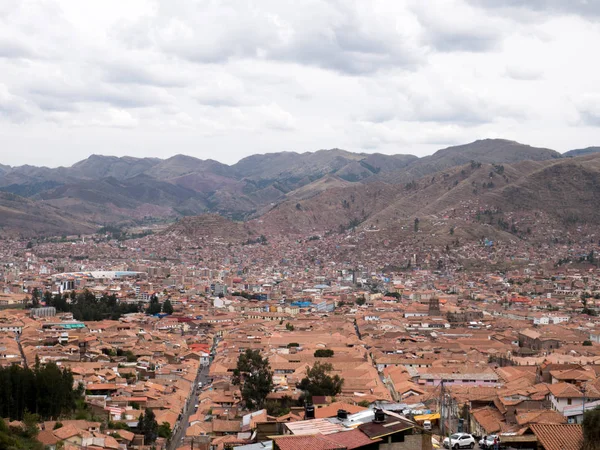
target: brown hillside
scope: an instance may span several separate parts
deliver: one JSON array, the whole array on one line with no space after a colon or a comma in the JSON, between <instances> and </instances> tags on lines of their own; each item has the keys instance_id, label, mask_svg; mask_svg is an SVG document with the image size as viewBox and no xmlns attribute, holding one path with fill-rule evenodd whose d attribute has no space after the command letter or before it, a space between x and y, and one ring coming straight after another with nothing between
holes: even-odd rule
<instances>
[{"instance_id":1,"label":"brown hillside","mask_svg":"<svg viewBox=\"0 0 600 450\"><path fill-rule=\"evenodd\" d=\"M221 240L225 242L242 242L256 237L257 233L249 224L231 221L217 214L203 214L203 215L192 217L187 217L182 219L165 230L161 235L165 237L184 237L197 242L204 240Z\"/></svg>"}]
</instances>

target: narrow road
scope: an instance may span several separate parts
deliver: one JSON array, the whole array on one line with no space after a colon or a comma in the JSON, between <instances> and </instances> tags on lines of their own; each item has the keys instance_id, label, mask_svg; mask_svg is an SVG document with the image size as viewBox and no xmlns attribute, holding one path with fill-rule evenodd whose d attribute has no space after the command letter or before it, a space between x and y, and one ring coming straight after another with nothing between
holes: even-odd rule
<instances>
[{"instance_id":1,"label":"narrow road","mask_svg":"<svg viewBox=\"0 0 600 450\"><path fill-rule=\"evenodd\" d=\"M20 334L18 333L16 333L15 339L18 345L19 350L22 358L23 360L24 367L26 368L28 367L28 363L25 356L22 345L20 341Z\"/></svg>"},{"instance_id":2,"label":"narrow road","mask_svg":"<svg viewBox=\"0 0 600 450\"><path fill-rule=\"evenodd\" d=\"M208 374L210 365L201 365L199 369L186 403L183 410L180 420L176 423L174 431L170 440L167 446L167 450L175 450L180 445L181 441L185 436L185 433L188 427L189 417L194 413L195 405L198 401L198 395L200 391L197 384L201 382L204 387L209 381Z\"/></svg>"},{"instance_id":3,"label":"narrow road","mask_svg":"<svg viewBox=\"0 0 600 450\"><path fill-rule=\"evenodd\" d=\"M166 447L169 450L175 450L182 444L189 422L189 417L195 412L195 404L198 403L198 396L201 390L198 386L199 382L204 387L208 385L210 380L209 375L210 363L212 363L214 352L219 341L218 337L214 342L210 351L211 357L208 365L200 365L195 381L182 412L181 417L175 425L172 436Z\"/></svg>"}]
</instances>

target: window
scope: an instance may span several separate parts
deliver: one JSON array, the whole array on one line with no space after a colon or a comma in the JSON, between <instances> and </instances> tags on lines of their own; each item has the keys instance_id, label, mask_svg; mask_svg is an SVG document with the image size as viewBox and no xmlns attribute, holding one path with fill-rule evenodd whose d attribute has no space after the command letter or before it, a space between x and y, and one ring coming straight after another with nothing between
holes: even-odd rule
<instances>
[{"instance_id":1,"label":"window","mask_svg":"<svg viewBox=\"0 0 600 450\"><path fill-rule=\"evenodd\" d=\"M567 400L567 405L571 405L572 404L572 400L573 399L569 398Z\"/></svg>"}]
</instances>

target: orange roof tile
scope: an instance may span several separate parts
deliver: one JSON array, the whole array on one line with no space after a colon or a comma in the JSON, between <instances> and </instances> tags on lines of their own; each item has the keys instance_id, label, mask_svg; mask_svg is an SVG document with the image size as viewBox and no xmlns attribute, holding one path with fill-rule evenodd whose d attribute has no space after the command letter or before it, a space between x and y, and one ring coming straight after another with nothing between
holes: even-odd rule
<instances>
[{"instance_id":1,"label":"orange roof tile","mask_svg":"<svg viewBox=\"0 0 600 450\"><path fill-rule=\"evenodd\" d=\"M376 443L381 441L380 437L376 439L371 439L367 436L361 431L357 429L353 429L352 431L346 431L333 434L327 436L326 439L334 442L343 446L349 450L351 450Z\"/></svg>"},{"instance_id":2,"label":"orange roof tile","mask_svg":"<svg viewBox=\"0 0 600 450\"><path fill-rule=\"evenodd\" d=\"M274 438L278 448L281 450L329 450L346 449L346 446L337 443L324 438L322 435L312 435L310 436L283 436Z\"/></svg>"},{"instance_id":3,"label":"orange roof tile","mask_svg":"<svg viewBox=\"0 0 600 450\"><path fill-rule=\"evenodd\" d=\"M543 446L545 450L580 450L583 444L583 430L581 425L577 424L535 424L530 426L537 438L539 443Z\"/></svg>"},{"instance_id":4,"label":"orange roof tile","mask_svg":"<svg viewBox=\"0 0 600 450\"><path fill-rule=\"evenodd\" d=\"M358 413L367 409L366 408L351 404L342 402L335 402L325 407L315 409L315 418L323 418L336 417L338 410L342 409L346 411L350 414Z\"/></svg>"}]
</instances>

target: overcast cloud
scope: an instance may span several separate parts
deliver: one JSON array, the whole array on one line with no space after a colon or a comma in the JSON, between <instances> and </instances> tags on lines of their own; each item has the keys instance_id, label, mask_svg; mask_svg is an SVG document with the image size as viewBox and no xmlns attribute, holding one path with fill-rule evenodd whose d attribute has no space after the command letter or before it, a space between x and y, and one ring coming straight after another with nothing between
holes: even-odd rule
<instances>
[{"instance_id":1,"label":"overcast cloud","mask_svg":"<svg viewBox=\"0 0 600 450\"><path fill-rule=\"evenodd\" d=\"M0 164L70 165L94 153L120 155L168 157L180 153L232 163L249 154L282 151L311 151L334 147L367 152L427 154L443 147L489 137L501 137L561 151L600 144L600 89L596 51L600 43L600 2L586 0L437 0L431 3L420 0L245 0L1 0L0 9Z\"/></svg>"}]
</instances>

